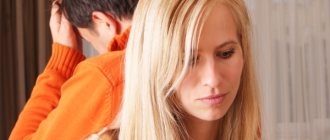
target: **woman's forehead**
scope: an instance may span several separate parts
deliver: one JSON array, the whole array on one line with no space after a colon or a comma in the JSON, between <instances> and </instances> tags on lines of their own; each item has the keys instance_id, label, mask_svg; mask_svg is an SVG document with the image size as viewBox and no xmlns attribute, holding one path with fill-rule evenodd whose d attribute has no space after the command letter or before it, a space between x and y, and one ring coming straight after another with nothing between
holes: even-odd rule
<instances>
[{"instance_id":1,"label":"woman's forehead","mask_svg":"<svg viewBox=\"0 0 330 140\"><path fill-rule=\"evenodd\" d=\"M233 15L232 15L230 10L227 6L223 5L225 4L217 3L210 12L203 25L202 28L199 40L199 50L203 50L204 45L205 46L222 47L229 44L239 44L239 38L238 40L237 30Z\"/></svg>"}]
</instances>

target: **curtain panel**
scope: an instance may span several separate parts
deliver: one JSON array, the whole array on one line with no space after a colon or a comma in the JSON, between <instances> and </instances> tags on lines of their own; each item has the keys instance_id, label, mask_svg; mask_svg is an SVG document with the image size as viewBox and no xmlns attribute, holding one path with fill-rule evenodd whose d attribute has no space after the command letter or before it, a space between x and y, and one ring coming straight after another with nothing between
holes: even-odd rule
<instances>
[{"instance_id":1,"label":"curtain panel","mask_svg":"<svg viewBox=\"0 0 330 140\"><path fill-rule=\"evenodd\" d=\"M40 0L0 0L0 16L2 19L0 23L0 50L0 61L1 65L0 72L0 115L0 139L7 139L17 119L17 117L30 95L37 76L43 70L50 55L51 47L51 38L48 25L49 17L49 5L48 1Z\"/></svg>"},{"instance_id":2,"label":"curtain panel","mask_svg":"<svg viewBox=\"0 0 330 140\"><path fill-rule=\"evenodd\" d=\"M268 140L330 140L330 0L247 0L253 24L253 30L254 42L253 47L256 61L257 71L261 89L262 99L263 116L262 129L263 139Z\"/></svg>"}]
</instances>

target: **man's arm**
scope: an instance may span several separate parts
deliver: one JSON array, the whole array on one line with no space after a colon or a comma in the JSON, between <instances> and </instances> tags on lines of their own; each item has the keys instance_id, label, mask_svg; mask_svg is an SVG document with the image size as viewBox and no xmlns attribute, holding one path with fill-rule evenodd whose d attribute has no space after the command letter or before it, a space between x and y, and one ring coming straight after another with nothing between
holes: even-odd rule
<instances>
[{"instance_id":1,"label":"man's arm","mask_svg":"<svg viewBox=\"0 0 330 140\"><path fill-rule=\"evenodd\" d=\"M11 134L10 139L21 139L27 135L34 132L38 129L40 122L47 118L48 114L56 107L61 96L60 89L64 82L71 76L76 65L84 59L84 56L79 52L73 49L54 43L53 46L52 55L46 67L44 72L38 76L37 81L34 87L30 98L26 104L18 119L14 128Z\"/></svg>"},{"instance_id":2,"label":"man's arm","mask_svg":"<svg viewBox=\"0 0 330 140\"><path fill-rule=\"evenodd\" d=\"M50 59L43 73L38 76L37 81L33 89L31 96L20 115L16 124L11 134L10 139L21 139L27 135L34 132L38 129L39 125L57 105L61 95L60 89L63 84L72 74L77 64L82 61L84 57L81 53L79 45L79 41L76 39L76 35L71 25L61 13L59 9L59 5L54 2L52 8L50 22L50 26L54 42L60 42L52 44L52 54Z\"/></svg>"},{"instance_id":3,"label":"man's arm","mask_svg":"<svg viewBox=\"0 0 330 140\"><path fill-rule=\"evenodd\" d=\"M58 106L49 113L47 117L40 124L37 130L23 137L25 139L80 139L87 138L87 136L100 130L110 124L116 116L121 100L123 82L122 78L118 78L122 69L117 67L121 66L122 54L115 53L111 53L111 58L95 59L97 61L109 60L114 63L105 62L102 67L99 65L94 65L94 62L86 61L83 62L78 65L72 77L62 86L61 93L61 99L58 104ZM103 68L103 66L108 67L112 68ZM107 64L110 66L104 65Z\"/></svg>"},{"instance_id":4,"label":"man's arm","mask_svg":"<svg viewBox=\"0 0 330 140\"><path fill-rule=\"evenodd\" d=\"M119 107L122 84L114 86L104 74L105 73L101 71L96 67L91 66L81 67L86 69L77 71L72 78L69 79L62 89L62 97L57 108L51 113L47 119L40 124L40 128L35 133L33 138L38 139L45 139L55 137L62 139L81 139L85 138L89 135L98 131L110 124L116 115Z\"/></svg>"}]
</instances>

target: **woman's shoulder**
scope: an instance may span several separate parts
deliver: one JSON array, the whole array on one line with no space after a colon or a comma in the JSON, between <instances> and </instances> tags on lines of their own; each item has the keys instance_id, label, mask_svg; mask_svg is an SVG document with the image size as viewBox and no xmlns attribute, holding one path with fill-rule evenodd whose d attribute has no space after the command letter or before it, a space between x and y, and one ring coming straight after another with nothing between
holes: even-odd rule
<instances>
[{"instance_id":1,"label":"woman's shoulder","mask_svg":"<svg viewBox=\"0 0 330 140\"><path fill-rule=\"evenodd\" d=\"M95 134L93 134L87 137L86 140L118 140L118 130L116 129L110 129L107 127L105 128L102 129L102 130Z\"/></svg>"}]
</instances>

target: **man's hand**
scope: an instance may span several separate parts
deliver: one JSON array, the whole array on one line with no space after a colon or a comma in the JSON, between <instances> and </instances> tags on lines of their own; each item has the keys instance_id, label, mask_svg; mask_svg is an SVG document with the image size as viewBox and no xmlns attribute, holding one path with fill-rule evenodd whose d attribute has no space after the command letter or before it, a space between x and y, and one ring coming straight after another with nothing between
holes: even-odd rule
<instances>
[{"instance_id":1,"label":"man's hand","mask_svg":"<svg viewBox=\"0 0 330 140\"><path fill-rule=\"evenodd\" d=\"M51 15L49 25L50 25L51 33L53 38L53 42L59 43L66 46L77 49L81 51L82 51L82 42L78 34L74 31L74 27L71 24L66 18L60 9L60 2L58 1L54 1L52 5L51 11Z\"/></svg>"}]
</instances>

